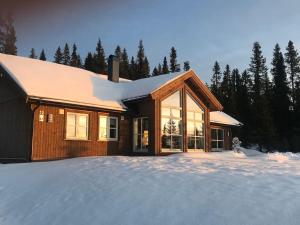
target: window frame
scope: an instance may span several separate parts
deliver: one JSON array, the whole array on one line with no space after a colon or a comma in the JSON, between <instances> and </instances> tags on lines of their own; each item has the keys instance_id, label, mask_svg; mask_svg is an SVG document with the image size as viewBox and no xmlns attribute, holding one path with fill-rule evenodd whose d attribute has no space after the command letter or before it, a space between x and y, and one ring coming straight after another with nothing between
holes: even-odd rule
<instances>
[{"instance_id":1,"label":"window frame","mask_svg":"<svg viewBox=\"0 0 300 225\"><path fill-rule=\"evenodd\" d=\"M98 115L98 141L118 141L119 129L119 118L117 116L101 115L102 114ZM101 128L105 128L103 127L101 127L101 117L104 118L106 118L106 131L107 137L101 137ZM115 119L116 123L116 127L115 128L111 128L110 124L110 120L112 119ZM116 136L115 138L111 138L110 135L110 131L111 129L115 130Z\"/></svg>"},{"instance_id":2,"label":"window frame","mask_svg":"<svg viewBox=\"0 0 300 225\"><path fill-rule=\"evenodd\" d=\"M212 130L217 130L216 135L217 135L217 139L213 139L212 134L211 134L211 149L214 150L224 150L225 148L224 143L225 145L225 129L223 128L218 128L220 127L217 128L213 127L215 128L211 128L211 133L212 133ZM219 134L218 130L222 130L223 135L223 139L219 139ZM217 143L217 148L213 148L212 146L214 145L212 143L215 142ZM223 142L222 148L219 148L219 142Z\"/></svg>"},{"instance_id":3,"label":"window frame","mask_svg":"<svg viewBox=\"0 0 300 225\"><path fill-rule=\"evenodd\" d=\"M183 139L184 139L183 122L184 118L183 117L183 90L180 89L175 91L161 100L160 105L160 126L162 125L163 117L164 119L168 119L171 121L179 121L179 124L181 124L180 130L180 134L173 133L169 134L163 134L162 130L162 126L160 130L161 134L160 136L161 142L161 152L164 153L177 153L184 152ZM163 105L163 101L167 99L173 95L177 93L175 92L179 92L179 97L180 107L176 106L168 105ZM164 135L168 137L170 137L170 141L171 145L170 148L163 148L162 143L162 138ZM180 138L181 144L181 149L173 148L172 142L173 144L173 137L175 137ZM172 112L174 110L179 110L180 116L180 117L175 116ZM163 115L163 110L169 110L169 116L165 115Z\"/></svg>"},{"instance_id":4,"label":"window frame","mask_svg":"<svg viewBox=\"0 0 300 225\"><path fill-rule=\"evenodd\" d=\"M89 139L89 114L87 113L68 112L66 114L65 131L65 139L68 140L88 141ZM86 118L86 137L82 138L77 136L77 128L78 130L77 123L77 117L79 116L85 116ZM74 115L75 117L75 122L74 126L75 130L75 136L71 137L72 136L68 136L68 116L70 115Z\"/></svg>"},{"instance_id":5,"label":"window frame","mask_svg":"<svg viewBox=\"0 0 300 225\"><path fill-rule=\"evenodd\" d=\"M192 135L186 134L187 136L187 150L188 152L199 151L204 151L205 149L206 144L205 141L206 134L205 129L205 111L201 105L198 102L190 93L186 91L185 96L186 100L186 104L185 108L186 112L186 131L188 127L188 122L192 122L194 127L194 134ZM196 142L197 138L203 138L203 149L193 148L189 148L188 143L188 138L194 138L194 145L196 148ZM189 97L197 105L202 112L201 112L194 110L188 110L187 98ZM196 130L195 128L197 123L201 123L203 131L203 135L201 136L196 134ZM200 113L202 116L201 120L195 118L197 113ZM188 113L192 113L193 114L193 118L188 118Z\"/></svg>"}]
</instances>

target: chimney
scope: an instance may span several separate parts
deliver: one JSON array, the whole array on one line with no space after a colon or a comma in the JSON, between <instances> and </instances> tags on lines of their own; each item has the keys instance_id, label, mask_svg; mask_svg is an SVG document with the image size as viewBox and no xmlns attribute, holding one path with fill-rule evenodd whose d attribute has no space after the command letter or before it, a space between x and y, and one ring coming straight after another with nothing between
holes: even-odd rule
<instances>
[{"instance_id":1,"label":"chimney","mask_svg":"<svg viewBox=\"0 0 300 225\"><path fill-rule=\"evenodd\" d=\"M119 81L119 61L117 57L113 55L110 55L108 61L108 80L110 80L110 81L118 83Z\"/></svg>"}]
</instances>

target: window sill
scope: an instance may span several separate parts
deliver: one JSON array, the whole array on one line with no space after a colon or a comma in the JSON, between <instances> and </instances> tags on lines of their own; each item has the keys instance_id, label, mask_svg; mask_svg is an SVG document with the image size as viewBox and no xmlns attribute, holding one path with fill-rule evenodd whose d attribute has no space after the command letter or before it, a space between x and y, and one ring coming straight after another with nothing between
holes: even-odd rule
<instances>
[{"instance_id":1,"label":"window sill","mask_svg":"<svg viewBox=\"0 0 300 225\"><path fill-rule=\"evenodd\" d=\"M99 139L96 141L101 142L118 142L118 139Z\"/></svg>"},{"instance_id":2,"label":"window sill","mask_svg":"<svg viewBox=\"0 0 300 225\"><path fill-rule=\"evenodd\" d=\"M74 138L74 139L69 138L67 139L63 139L66 141L83 141L88 142L92 140L84 139L78 139Z\"/></svg>"}]
</instances>

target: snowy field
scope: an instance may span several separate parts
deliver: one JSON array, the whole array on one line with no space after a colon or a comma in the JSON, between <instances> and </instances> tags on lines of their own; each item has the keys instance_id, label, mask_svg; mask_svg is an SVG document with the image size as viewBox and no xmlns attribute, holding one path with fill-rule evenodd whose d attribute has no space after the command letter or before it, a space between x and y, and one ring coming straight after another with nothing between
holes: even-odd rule
<instances>
[{"instance_id":1,"label":"snowy field","mask_svg":"<svg viewBox=\"0 0 300 225\"><path fill-rule=\"evenodd\" d=\"M140 225L166 225L170 224L187 225L300 225L300 154L263 154L253 151L238 154L233 152L181 154L164 157L102 157L80 158L49 162L0 165L0 225Z\"/></svg>"}]
</instances>

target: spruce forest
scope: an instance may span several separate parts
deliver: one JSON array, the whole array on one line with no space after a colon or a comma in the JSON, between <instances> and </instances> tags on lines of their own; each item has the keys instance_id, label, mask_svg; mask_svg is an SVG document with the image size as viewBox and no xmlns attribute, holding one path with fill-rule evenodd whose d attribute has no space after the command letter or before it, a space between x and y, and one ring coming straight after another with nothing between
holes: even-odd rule
<instances>
[{"instance_id":1,"label":"spruce forest","mask_svg":"<svg viewBox=\"0 0 300 225\"><path fill-rule=\"evenodd\" d=\"M236 130L235 135L238 136L245 146L252 144L257 144L262 149L284 151L296 151L300 145L300 61L299 54L292 41L289 41L283 51L277 43L274 47L271 65L267 65L259 41L253 44L252 54L248 67L241 71L236 68L232 68L228 64L223 69L217 61L213 64L211 79L211 84L208 86L224 107L224 112L227 113L243 123L242 127ZM140 40L138 45L137 56L129 57L126 49L119 46L115 48L114 55L118 57L120 62L120 77L133 80L181 71L180 65L177 61L177 50L172 46L168 57L162 57L162 62L155 66L151 72L148 58L146 56L142 40ZM96 73L107 74L107 57L103 46L99 38L94 52L89 52L83 59L78 52L78 48L76 44L71 45L67 43L62 46L58 46L56 51L52 59L49 57L44 49L38 54L33 47L29 54L30 58L52 61L56 63L85 69ZM0 17L0 53L17 55L17 47L16 45L17 37L12 16L9 14L4 17ZM190 69L190 64L188 60L183 63L183 70L186 71Z\"/></svg>"}]
</instances>

